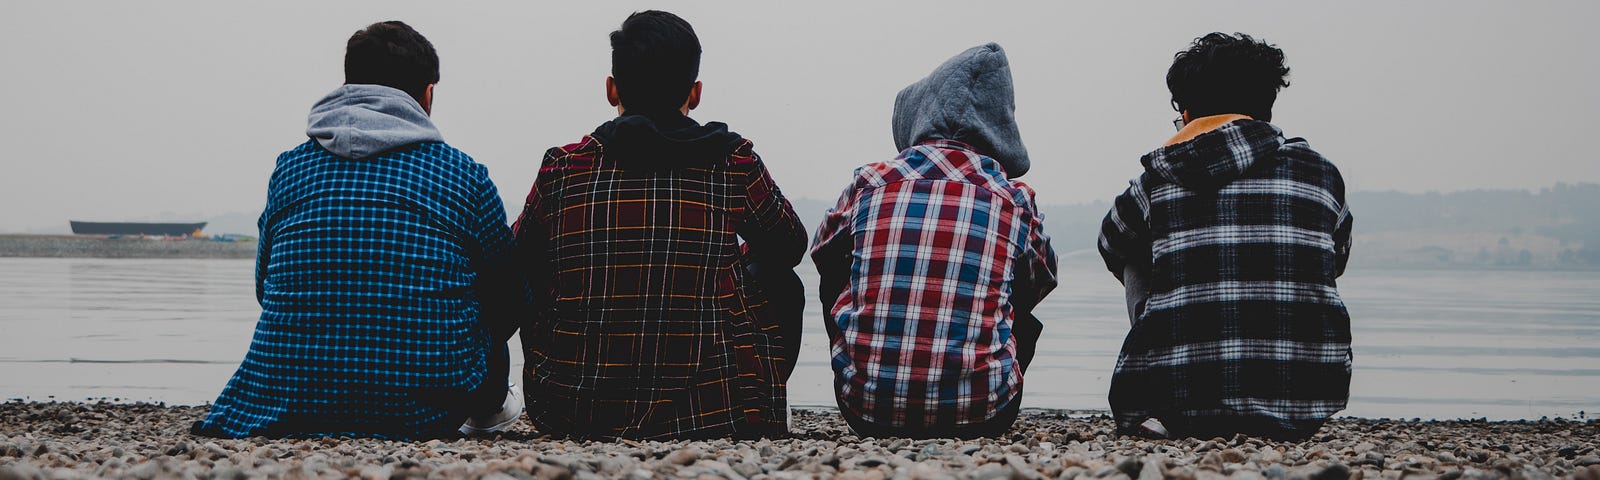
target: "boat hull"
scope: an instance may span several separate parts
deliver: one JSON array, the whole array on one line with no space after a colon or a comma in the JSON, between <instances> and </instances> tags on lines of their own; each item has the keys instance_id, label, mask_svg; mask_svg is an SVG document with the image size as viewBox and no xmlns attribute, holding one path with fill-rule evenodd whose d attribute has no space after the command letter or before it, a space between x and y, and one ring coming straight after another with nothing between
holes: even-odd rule
<instances>
[{"instance_id":1,"label":"boat hull","mask_svg":"<svg viewBox=\"0 0 1600 480\"><path fill-rule=\"evenodd\" d=\"M181 236L190 235L204 228L207 222L191 223L154 223L132 222L92 222L70 221L72 232L76 234L125 235Z\"/></svg>"}]
</instances>

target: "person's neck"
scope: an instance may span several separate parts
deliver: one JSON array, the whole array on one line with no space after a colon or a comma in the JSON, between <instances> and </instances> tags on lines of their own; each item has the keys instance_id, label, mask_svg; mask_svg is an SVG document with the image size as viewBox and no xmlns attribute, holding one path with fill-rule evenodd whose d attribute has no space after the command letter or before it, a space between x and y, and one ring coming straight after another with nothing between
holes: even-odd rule
<instances>
[{"instance_id":1,"label":"person's neck","mask_svg":"<svg viewBox=\"0 0 1600 480\"><path fill-rule=\"evenodd\" d=\"M1174 136L1163 145L1170 146L1189 141L1200 135L1214 130L1234 121L1253 119L1249 116L1238 114L1222 114L1196 118L1191 120Z\"/></svg>"}]
</instances>

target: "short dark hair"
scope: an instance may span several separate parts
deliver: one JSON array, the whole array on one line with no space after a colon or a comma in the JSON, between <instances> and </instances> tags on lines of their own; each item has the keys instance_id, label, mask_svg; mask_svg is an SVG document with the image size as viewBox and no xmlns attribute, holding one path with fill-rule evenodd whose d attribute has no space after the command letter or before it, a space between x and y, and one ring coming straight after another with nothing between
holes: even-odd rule
<instances>
[{"instance_id":1,"label":"short dark hair","mask_svg":"<svg viewBox=\"0 0 1600 480\"><path fill-rule=\"evenodd\" d=\"M684 104L697 78L701 55L701 45L692 27L684 19L665 11L649 10L631 14L609 38L612 49L612 73L623 109L650 112L677 110Z\"/></svg>"},{"instance_id":2,"label":"short dark hair","mask_svg":"<svg viewBox=\"0 0 1600 480\"><path fill-rule=\"evenodd\" d=\"M1240 114L1264 121L1271 121L1272 108L1279 90L1290 85L1286 78L1290 70L1286 65L1283 50L1242 33L1232 35L1216 32L1196 39L1188 49L1177 53L1166 77L1168 88L1178 109L1188 111L1191 118L1223 114Z\"/></svg>"},{"instance_id":3,"label":"short dark hair","mask_svg":"<svg viewBox=\"0 0 1600 480\"><path fill-rule=\"evenodd\" d=\"M421 103L428 85L437 83L440 77L439 59L433 46L425 37L402 21L386 21L373 24L353 34L348 41L344 62L345 84L371 84L387 86L404 91Z\"/></svg>"}]
</instances>

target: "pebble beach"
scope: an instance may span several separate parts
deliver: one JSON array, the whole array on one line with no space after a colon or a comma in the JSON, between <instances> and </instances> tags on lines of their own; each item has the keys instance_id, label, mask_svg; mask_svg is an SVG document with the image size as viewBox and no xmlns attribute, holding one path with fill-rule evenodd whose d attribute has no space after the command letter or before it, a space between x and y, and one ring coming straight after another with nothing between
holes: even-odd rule
<instances>
[{"instance_id":1,"label":"pebble beach","mask_svg":"<svg viewBox=\"0 0 1600 480\"><path fill-rule=\"evenodd\" d=\"M1026 410L1006 437L964 441L857 438L833 411L796 410L791 438L751 441L635 442L573 442L540 435L524 422L501 436L405 442L343 438L293 439L216 439L189 435L188 425L206 413L206 407L110 403L52 403L14 401L0 404L0 480L44 478L408 478L583 479L609 478L774 479L815 478L862 479L1041 479L1099 478L1121 480L1240 478L1290 479L1511 478L1572 478L1600 480L1600 422L1557 419L1513 422L1388 420L1343 418L1330 423L1309 442L1284 443L1246 437L1152 441L1113 435L1110 418Z\"/></svg>"}]
</instances>

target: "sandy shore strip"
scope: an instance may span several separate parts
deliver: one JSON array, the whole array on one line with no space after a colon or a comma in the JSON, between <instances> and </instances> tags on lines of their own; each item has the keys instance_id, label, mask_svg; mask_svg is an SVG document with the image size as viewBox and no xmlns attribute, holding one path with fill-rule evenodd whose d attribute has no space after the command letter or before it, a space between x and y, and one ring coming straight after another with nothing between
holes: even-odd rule
<instances>
[{"instance_id":1,"label":"sandy shore strip","mask_svg":"<svg viewBox=\"0 0 1600 480\"><path fill-rule=\"evenodd\" d=\"M0 257L61 258L143 258L166 259L254 259L258 243L252 241L221 242L203 239L165 240L157 238L123 237L114 238L106 235L60 235L0 234Z\"/></svg>"},{"instance_id":2,"label":"sandy shore strip","mask_svg":"<svg viewBox=\"0 0 1600 480\"><path fill-rule=\"evenodd\" d=\"M337 438L289 440L204 438L187 434L188 425L206 412L206 407L176 407L146 404L11 402L0 404L0 479L108 477L137 478L484 478L590 479L601 478L787 479L796 478L880 479L1103 478L1111 479L1214 478L1396 479L1401 478L1600 478L1600 422L1559 420L1508 422L1461 421L1439 422L1338 419L1307 443L1279 443L1240 436L1229 439L1153 441L1116 437L1109 418L1026 411L1007 438L966 441L950 440L863 439L852 436L835 412L809 409L795 414L795 437L780 440L604 443L552 440L534 433L525 422L501 437L404 442Z\"/></svg>"}]
</instances>

